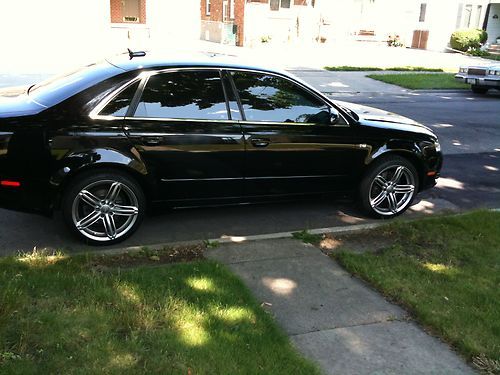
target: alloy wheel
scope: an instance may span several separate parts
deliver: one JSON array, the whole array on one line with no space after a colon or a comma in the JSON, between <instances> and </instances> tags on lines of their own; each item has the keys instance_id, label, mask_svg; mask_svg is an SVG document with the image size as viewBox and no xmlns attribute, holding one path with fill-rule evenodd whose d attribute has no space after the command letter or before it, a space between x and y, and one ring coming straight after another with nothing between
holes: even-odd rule
<instances>
[{"instance_id":1,"label":"alloy wheel","mask_svg":"<svg viewBox=\"0 0 500 375\"><path fill-rule=\"evenodd\" d=\"M371 184L369 191L369 199L372 209L378 214L386 216L393 216L403 211L411 202L415 193L416 187L415 178L413 174L407 167L400 165L393 165L384 169L376 175Z\"/></svg>"},{"instance_id":2,"label":"alloy wheel","mask_svg":"<svg viewBox=\"0 0 500 375\"><path fill-rule=\"evenodd\" d=\"M139 210L139 203L136 194L124 183L112 180L102 180L91 183L80 190L73 201L71 214L73 222L77 230L84 236L92 240L103 242L115 240L123 236L131 230L138 218Z\"/></svg>"}]
</instances>

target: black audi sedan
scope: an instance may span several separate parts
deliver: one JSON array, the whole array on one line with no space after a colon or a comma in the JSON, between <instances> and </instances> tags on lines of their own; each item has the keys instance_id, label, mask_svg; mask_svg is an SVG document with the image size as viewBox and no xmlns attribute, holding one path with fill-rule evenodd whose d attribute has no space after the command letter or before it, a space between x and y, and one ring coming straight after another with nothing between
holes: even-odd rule
<instances>
[{"instance_id":1,"label":"black audi sedan","mask_svg":"<svg viewBox=\"0 0 500 375\"><path fill-rule=\"evenodd\" d=\"M438 138L431 130L415 121L376 109L331 100L298 79L284 72L262 67L242 65L219 56L202 55L184 60L156 57L151 54L129 52L29 87L0 89L0 208L50 214L60 209L65 221L76 235L89 244L111 244L124 240L138 228L148 208L160 202L176 207L206 204L216 205L277 199L281 197L334 192L354 192L368 215L390 218L406 210L418 192L435 185L443 161Z\"/></svg>"}]
</instances>

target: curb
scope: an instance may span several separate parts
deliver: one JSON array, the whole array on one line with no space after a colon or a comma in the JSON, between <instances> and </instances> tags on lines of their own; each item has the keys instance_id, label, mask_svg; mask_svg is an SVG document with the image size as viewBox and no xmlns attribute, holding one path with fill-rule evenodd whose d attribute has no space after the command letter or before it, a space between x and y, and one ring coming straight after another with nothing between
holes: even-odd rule
<instances>
[{"instance_id":1,"label":"curb","mask_svg":"<svg viewBox=\"0 0 500 375\"><path fill-rule=\"evenodd\" d=\"M258 235L240 236L223 236L219 238L215 238L206 240L195 240L170 242L148 245L141 245L122 248L116 248L93 251L93 250L79 252L68 254L69 256L88 255L86 254L97 255L118 255L126 253L136 253L141 251L145 248L154 249L159 249L167 247L198 245L204 243L214 243L223 244L276 239L293 238L293 234L298 231L291 231L289 232L282 232ZM376 228L386 224L386 222L382 222L380 223L361 224L355 225L331 227L308 230L308 233L314 234L337 233L346 233L359 231Z\"/></svg>"},{"instance_id":2,"label":"curb","mask_svg":"<svg viewBox=\"0 0 500 375\"><path fill-rule=\"evenodd\" d=\"M291 232L282 232L259 235L239 236L223 236L220 238L214 239L210 239L209 242L217 242L221 244L230 243L235 243L253 241L277 239L293 238L293 233L297 232L296 230ZM341 233L347 233L376 228L386 224L386 222L382 222L380 223L360 224L356 225L344 226L330 227L307 230L308 233L312 234Z\"/></svg>"},{"instance_id":3,"label":"curb","mask_svg":"<svg viewBox=\"0 0 500 375\"><path fill-rule=\"evenodd\" d=\"M257 235L239 236L223 236L219 238L214 238L206 240L200 240L178 241L161 243L149 245L140 245L121 248L98 250L94 251L92 250L66 254L70 256L85 255L89 254L94 255L118 255L126 253L136 253L141 251L145 248L154 249L159 249L167 247L196 245L210 243L222 244L237 243L252 241L293 238L293 234L301 230L295 230L297 231L281 232ZM384 225L387 225L388 221L382 220L383 221L372 223L320 228L307 230L309 234L320 234L333 233L340 234L349 233L377 228ZM500 212L500 208L496 208L487 210L493 212ZM461 212L451 216L461 216L469 212Z\"/></svg>"}]
</instances>

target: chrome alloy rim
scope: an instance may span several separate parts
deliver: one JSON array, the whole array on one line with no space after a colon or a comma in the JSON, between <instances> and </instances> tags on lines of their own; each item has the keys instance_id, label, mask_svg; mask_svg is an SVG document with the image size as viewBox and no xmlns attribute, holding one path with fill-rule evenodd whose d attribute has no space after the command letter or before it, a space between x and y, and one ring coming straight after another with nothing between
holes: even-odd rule
<instances>
[{"instance_id":1,"label":"chrome alloy rim","mask_svg":"<svg viewBox=\"0 0 500 375\"><path fill-rule=\"evenodd\" d=\"M124 235L132 228L136 221L139 211L137 198L133 191L125 185L119 182L111 180L101 180L93 183L87 186L80 191L74 200L72 207L72 217L74 225L81 234L90 239L103 242L107 241L114 240Z\"/></svg>"},{"instance_id":2,"label":"chrome alloy rim","mask_svg":"<svg viewBox=\"0 0 500 375\"><path fill-rule=\"evenodd\" d=\"M390 216L398 213L404 210L411 201L415 192L415 180L413 175L409 169L400 165L395 165L382 170L374 179L370 187L370 204L374 211L381 215Z\"/></svg>"}]
</instances>

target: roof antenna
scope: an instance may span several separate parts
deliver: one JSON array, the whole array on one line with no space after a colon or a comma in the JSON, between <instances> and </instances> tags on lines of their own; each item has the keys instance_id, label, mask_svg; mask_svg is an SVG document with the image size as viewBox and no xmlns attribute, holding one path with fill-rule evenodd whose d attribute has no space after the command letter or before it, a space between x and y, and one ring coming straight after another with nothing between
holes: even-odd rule
<instances>
[{"instance_id":1,"label":"roof antenna","mask_svg":"<svg viewBox=\"0 0 500 375\"><path fill-rule=\"evenodd\" d=\"M146 56L146 52L142 51L135 51L135 52L128 48L127 47L128 54L131 61L134 57L141 57Z\"/></svg>"}]
</instances>

